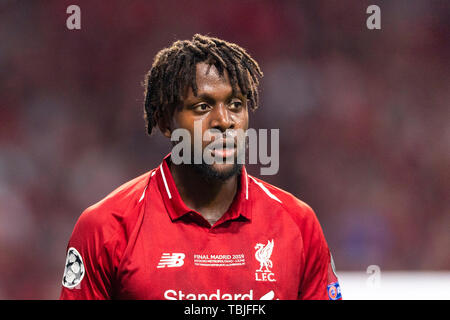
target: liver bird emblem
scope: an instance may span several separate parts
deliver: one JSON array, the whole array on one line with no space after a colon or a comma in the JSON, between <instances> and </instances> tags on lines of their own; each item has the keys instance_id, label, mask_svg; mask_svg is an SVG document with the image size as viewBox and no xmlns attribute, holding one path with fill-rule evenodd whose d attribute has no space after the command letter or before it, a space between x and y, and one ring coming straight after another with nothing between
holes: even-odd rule
<instances>
[{"instance_id":1,"label":"liver bird emblem","mask_svg":"<svg viewBox=\"0 0 450 320\"><path fill-rule=\"evenodd\" d=\"M270 268L274 267L273 266L272 262L270 259L273 249L274 245L273 238L272 240L268 240L267 244L265 245L261 243L257 243L255 247L256 250L255 257L259 262L260 264L260 268L255 272L271 272ZM262 270L265 269L264 271Z\"/></svg>"}]
</instances>

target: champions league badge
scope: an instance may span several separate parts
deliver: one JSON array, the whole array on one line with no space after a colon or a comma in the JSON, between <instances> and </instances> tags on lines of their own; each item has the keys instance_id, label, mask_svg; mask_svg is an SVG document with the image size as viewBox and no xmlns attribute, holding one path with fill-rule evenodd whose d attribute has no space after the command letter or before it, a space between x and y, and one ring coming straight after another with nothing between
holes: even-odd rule
<instances>
[{"instance_id":1,"label":"champions league badge","mask_svg":"<svg viewBox=\"0 0 450 320\"><path fill-rule=\"evenodd\" d=\"M85 270L82 258L79 252L74 248L72 247L68 249L65 265L65 269L62 281L62 285L67 288L72 289L79 285L83 278L85 274Z\"/></svg>"},{"instance_id":2,"label":"champions league badge","mask_svg":"<svg viewBox=\"0 0 450 320\"><path fill-rule=\"evenodd\" d=\"M330 300L337 300L342 298L340 286L338 282L336 282L329 284L327 287L328 296Z\"/></svg>"}]
</instances>

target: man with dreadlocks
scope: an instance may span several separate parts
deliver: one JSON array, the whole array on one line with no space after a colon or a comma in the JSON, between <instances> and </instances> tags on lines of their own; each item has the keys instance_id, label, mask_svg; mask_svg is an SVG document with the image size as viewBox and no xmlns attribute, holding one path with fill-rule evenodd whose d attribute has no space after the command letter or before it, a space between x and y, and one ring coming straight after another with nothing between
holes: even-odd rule
<instances>
[{"instance_id":1,"label":"man with dreadlocks","mask_svg":"<svg viewBox=\"0 0 450 320\"><path fill-rule=\"evenodd\" d=\"M69 241L60 299L156 299L183 300L212 299L216 300L321 299L340 299L341 295L331 256L320 225L312 209L306 204L289 193L247 174L245 167L237 161L189 163L175 163L173 155L169 153L158 167L122 185L102 200L85 210L79 218ZM238 151L235 142L236 136L228 133L248 128L248 111L258 108L258 86L262 73L256 61L242 48L235 44L211 37L196 34L191 40L177 41L157 54L145 80L144 116L148 135L157 127L169 139L178 128L195 136L195 124L199 124L202 134L214 129L221 134L201 142L201 151L207 151L211 143L217 147L210 151L219 158L236 160Z\"/></svg>"}]
</instances>

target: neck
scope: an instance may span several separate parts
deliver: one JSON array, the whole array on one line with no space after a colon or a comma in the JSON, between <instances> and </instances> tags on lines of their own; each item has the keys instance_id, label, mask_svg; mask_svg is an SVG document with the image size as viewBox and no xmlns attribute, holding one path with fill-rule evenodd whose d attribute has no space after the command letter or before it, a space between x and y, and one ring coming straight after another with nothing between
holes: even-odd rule
<instances>
[{"instance_id":1,"label":"neck","mask_svg":"<svg viewBox=\"0 0 450 320\"><path fill-rule=\"evenodd\" d=\"M194 169L192 165L180 164L182 165L176 165L169 163L170 168L175 184L182 199L188 207L200 213L212 225L227 211L233 201L237 191L239 181L237 174L224 181L217 179L207 179Z\"/></svg>"}]
</instances>

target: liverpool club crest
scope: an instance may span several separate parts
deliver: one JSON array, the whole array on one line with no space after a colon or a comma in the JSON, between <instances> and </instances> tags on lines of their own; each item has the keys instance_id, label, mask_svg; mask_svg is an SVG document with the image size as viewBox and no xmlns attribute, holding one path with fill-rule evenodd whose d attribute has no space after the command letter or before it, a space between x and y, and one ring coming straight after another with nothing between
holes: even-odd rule
<instances>
[{"instance_id":1,"label":"liverpool club crest","mask_svg":"<svg viewBox=\"0 0 450 320\"><path fill-rule=\"evenodd\" d=\"M271 282L275 281L274 274L271 270L273 268L273 264L270 258L272 254L274 246L274 242L272 238L272 240L268 240L267 244L257 243L255 246L255 259L260 263L259 269L257 269L255 273L255 277L256 281L271 281Z\"/></svg>"}]
</instances>

